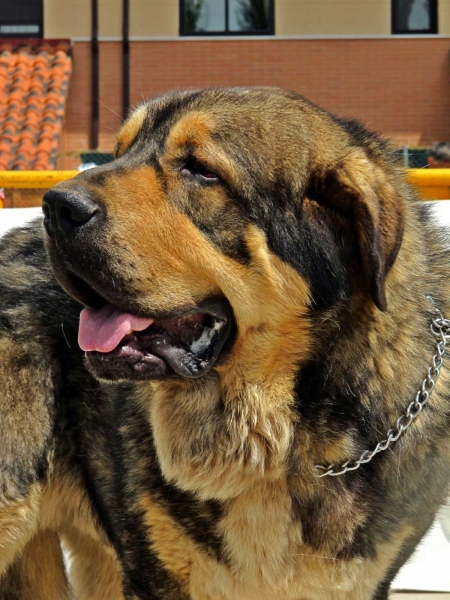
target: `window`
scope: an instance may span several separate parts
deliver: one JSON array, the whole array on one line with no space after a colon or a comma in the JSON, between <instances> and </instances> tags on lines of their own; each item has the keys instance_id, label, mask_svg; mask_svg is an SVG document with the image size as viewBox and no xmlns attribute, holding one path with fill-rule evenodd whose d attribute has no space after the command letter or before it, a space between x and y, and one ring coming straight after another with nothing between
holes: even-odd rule
<instances>
[{"instance_id":1,"label":"window","mask_svg":"<svg viewBox=\"0 0 450 600\"><path fill-rule=\"evenodd\" d=\"M43 38L43 4L42 0L0 0L0 38L10 37L21 38L32 37Z\"/></svg>"},{"instance_id":2,"label":"window","mask_svg":"<svg viewBox=\"0 0 450 600\"><path fill-rule=\"evenodd\" d=\"M274 31L274 0L180 0L180 35L272 35Z\"/></svg>"},{"instance_id":3,"label":"window","mask_svg":"<svg viewBox=\"0 0 450 600\"><path fill-rule=\"evenodd\" d=\"M392 30L393 34L434 34L438 32L437 23L437 0L392 0Z\"/></svg>"}]
</instances>

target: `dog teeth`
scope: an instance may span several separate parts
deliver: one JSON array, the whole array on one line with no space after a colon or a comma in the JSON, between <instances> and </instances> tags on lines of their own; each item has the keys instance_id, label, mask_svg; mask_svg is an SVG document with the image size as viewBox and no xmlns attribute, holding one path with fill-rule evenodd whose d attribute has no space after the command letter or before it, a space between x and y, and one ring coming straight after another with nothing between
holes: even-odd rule
<instances>
[{"instance_id":1,"label":"dog teeth","mask_svg":"<svg viewBox=\"0 0 450 600\"><path fill-rule=\"evenodd\" d=\"M211 343L214 336L220 332L223 327L226 323L225 321L217 320L212 327L204 327L202 333L198 339L194 341L190 344L190 350L195 354L201 354Z\"/></svg>"}]
</instances>

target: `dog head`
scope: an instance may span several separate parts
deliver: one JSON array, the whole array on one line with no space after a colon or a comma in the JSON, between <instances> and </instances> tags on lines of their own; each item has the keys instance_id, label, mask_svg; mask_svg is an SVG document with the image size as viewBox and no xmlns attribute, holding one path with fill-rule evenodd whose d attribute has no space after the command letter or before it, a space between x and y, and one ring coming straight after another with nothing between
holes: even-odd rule
<instances>
[{"instance_id":1,"label":"dog head","mask_svg":"<svg viewBox=\"0 0 450 600\"><path fill-rule=\"evenodd\" d=\"M385 281L401 244L405 184L384 142L355 123L339 121L294 93L268 88L214 89L169 94L140 105L119 130L115 161L59 184L45 195L43 205L48 252L57 278L67 292L87 307L81 315L80 342L92 371L102 379L198 378L211 369L238 360L257 376L262 364L298 364L311 353L311 316L332 307L348 306L358 298L386 311Z\"/></svg>"}]
</instances>

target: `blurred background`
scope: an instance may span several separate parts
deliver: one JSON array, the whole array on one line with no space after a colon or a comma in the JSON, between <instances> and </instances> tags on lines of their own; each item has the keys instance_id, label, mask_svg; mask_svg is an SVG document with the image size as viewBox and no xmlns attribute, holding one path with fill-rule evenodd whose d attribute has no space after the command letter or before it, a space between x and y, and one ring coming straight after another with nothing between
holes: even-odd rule
<instances>
[{"instance_id":1,"label":"blurred background","mask_svg":"<svg viewBox=\"0 0 450 600\"><path fill-rule=\"evenodd\" d=\"M449 64L450 0L0 0L0 191L0 200L6 208L39 205L43 188L74 174L69 171L111 161L117 128L130 109L144 99L174 89L210 86L273 85L295 90L338 116L351 116L392 139L406 168L426 167L429 149L435 142L450 140L449 103ZM66 171L50 178L18 176L12 179L1 172L56 171ZM437 197L450 197L447 184Z\"/></svg>"},{"instance_id":2,"label":"blurred background","mask_svg":"<svg viewBox=\"0 0 450 600\"><path fill-rule=\"evenodd\" d=\"M339 116L350 116L392 139L406 168L426 167L430 145L450 139L449 104L449 64L450 0L0 0L0 172L73 170L111 161L117 128L130 109L144 99L170 90L196 87L266 85L290 88ZM43 189L72 174L68 172L48 179L0 176L0 200L6 208L39 205ZM449 197L448 185L438 198Z\"/></svg>"},{"instance_id":3,"label":"blurred background","mask_svg":"<svg viewBox=\"0 0 450 600\"><path fill-rule=\"evenodd\" d=\"M395 140L407 166L420 167L426 164L427 148L435 142L450 139L449 102L449 64L450 0L253 0L0 0L0 169L74 169L81 163L108 161L114 146L115 131L130 108L144 99L172 89L211 86L272 85L293 89L339 116L351 116Z\"/></svg>"}]
</instances>

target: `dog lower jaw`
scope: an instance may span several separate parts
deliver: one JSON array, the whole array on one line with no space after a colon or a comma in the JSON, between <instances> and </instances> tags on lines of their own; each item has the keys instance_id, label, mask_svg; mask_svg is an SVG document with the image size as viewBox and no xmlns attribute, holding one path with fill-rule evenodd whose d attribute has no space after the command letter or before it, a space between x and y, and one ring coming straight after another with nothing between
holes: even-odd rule
<instances>
[{"instance_id":1,"label":"dog lower jaw","mask_svg":"<svg viewBox=\"0 0 450 600\"><path fill-rule=\"evenodd\" d=\"M95 378L104 383L113 383L130 381L155 380L161 380L175 374L164 360L156 356L140 354L126 354L122 346L109 353L91 352L85 352L85 363L88 370Z\"/></svg>"}]
</instances>

